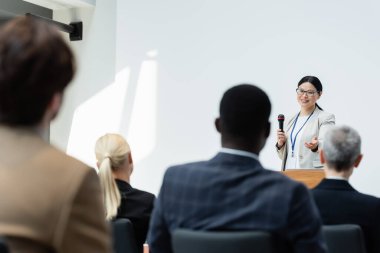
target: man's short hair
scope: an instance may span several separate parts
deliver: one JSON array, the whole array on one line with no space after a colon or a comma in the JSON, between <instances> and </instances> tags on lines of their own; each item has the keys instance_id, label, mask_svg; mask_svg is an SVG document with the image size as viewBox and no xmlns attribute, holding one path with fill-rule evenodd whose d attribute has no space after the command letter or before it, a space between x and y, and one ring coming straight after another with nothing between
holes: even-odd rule
<instances>
[{"instance_id":1,"label":"man's short hair","mask_svg":"<svg viewBox=\"0 0 380 253\"><path fill-rule=\"evenodd\" d=\"M220 118L224 133L228 134L235 137L253 137L257 135L268 126L269 118L271 110L271 103L266 93L256 86L249 84L241 84L231 88L225 92L220 103Z\"/></svg>"},{"instance_id":2,"label":"man's short hair","mask_svg":"<svg viewBox=\"0 0 380 253\"><path fill-rule=\"evenodd\" d=\"M350 127L346 126L337 126L331 128L325 135L323 143L323 149L326 161L328 166L339 172L341 171L350 169L354 164L355 161L361 153L361 140L360 136L357 131Z\"/></svg>"},{"instance_id":3,"label":"man's short hair","mask_svg":"<svg viewBox=\"0 0 380 253\"><path fill-rule=\"evenodd\" d=\"M55 28L48 24L30 17L18 17L1 26L0 29L0 123L15 126L29 126L38 124L42 119L50 101L55 93L62 92L72 79L75 73L74 58L72 52L60 34Z\"/></svg>"}]
</instances>

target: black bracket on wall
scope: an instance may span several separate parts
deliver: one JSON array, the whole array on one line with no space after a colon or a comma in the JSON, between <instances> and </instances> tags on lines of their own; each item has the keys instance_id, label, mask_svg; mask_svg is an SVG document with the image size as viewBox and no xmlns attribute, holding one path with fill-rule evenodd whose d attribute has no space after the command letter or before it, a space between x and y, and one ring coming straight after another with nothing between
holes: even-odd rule
<instances>
[{"instance_id":1,"label":"black bracket on wall","mask_svg":"<svg viewBox=\"0 0 380 253\"><path fill-rule=\"evenodd\" d=\"M82 40L83 30L83 23L81 22L73 22L68 25L54 20L36 15L29 13L27 13L24 15L39 19L51 24L55 25L59 30L69 33L70 39L70 41L77 41Z\"/></svg>"}]
</instances>

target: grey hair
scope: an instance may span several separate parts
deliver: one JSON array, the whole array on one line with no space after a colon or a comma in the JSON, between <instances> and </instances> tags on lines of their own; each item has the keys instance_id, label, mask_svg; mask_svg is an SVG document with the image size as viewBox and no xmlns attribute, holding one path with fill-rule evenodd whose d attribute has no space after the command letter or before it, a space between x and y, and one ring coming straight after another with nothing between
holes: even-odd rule
<instances>
[{"instance_id":1,"label":"grey hair","mask_svg":"<svg viewBox=\"0 0 380 253\"><path fill-rule=\"evenodd\" d=\"M323 144L323 149L326 161L328 166L338 171L347 170L353 166L355 161L361 153L361 140L360 136L357 131L350 127L346 126L334 126L325 134Z\"/></svg>"}]
</instances>

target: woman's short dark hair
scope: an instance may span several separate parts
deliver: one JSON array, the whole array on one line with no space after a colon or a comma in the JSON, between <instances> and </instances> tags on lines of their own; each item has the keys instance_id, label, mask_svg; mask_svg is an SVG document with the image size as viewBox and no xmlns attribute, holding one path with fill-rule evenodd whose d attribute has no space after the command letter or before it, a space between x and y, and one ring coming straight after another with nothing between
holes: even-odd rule
<instances>
[{"instance_id":1,"label":"woman's short dark hair","mask_svg":"<svg viewBox=\"0 0 380 253\"><path fill-rule=\"evenodd\" d=\"M62 93L73 77L75 72L74 56L68 45L67 45L59 32L55 28L48 24L30 17L17 17L0 27L0 123L10 125L18 125L29 126L38 124L42 119L48 105L55 93Z\"/></svg>"}]
</instances>

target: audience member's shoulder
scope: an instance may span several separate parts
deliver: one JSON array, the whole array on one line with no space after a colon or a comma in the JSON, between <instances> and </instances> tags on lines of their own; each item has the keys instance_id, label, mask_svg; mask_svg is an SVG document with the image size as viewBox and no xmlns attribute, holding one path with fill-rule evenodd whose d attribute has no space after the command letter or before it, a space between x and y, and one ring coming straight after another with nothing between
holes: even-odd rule
<instances>
[{"instance_id":1,"label":"audience member's shoulder","mask_svg":"<svg viewBox=\"0 0 380 253\"><path fill-rule=\"evenodd\" d=\"M188 176L192 176L199 173L200 170L204 170L204 167L206 163L207 162L204 161L200 162L193 162L182 164L175 165L168 167L166 171L165 172L163 181L165 182L172 181L176 182L181 179Z\"/></svg>"},{"instance_id":2,"label":"audience member's shoulder","mask_svg":"<svg viewBox=\"0 0 380 253\"><path fill-rule=\"evenodd\" d=\"M263 172L265 173L275 181L277 186L284 185L290 188L306 188L304 184L294 180L286 176L280 172L267 169L264 169Z\"/></svg>"},{"instance_id":3,"label":"audience member's shoulder","mask_svg":"<svg viewBox=\"0 0 380 253\"><path fill-rule=\"evenodd\" d=\"M356 193L360 196L362 196L360 197L366 200L366 201L374 205L377 205L380 209L380 198L376 197L372 195L367 194L359 192Z\"/></svg>"},{"instance_id":4,"label":"audience member's shoulder","mask_svg":"<svg viewBox=\"0 0 380 253\"><path fill-rule=\"evenodd\" d=\"M136 189L139 193L140 194L145 197L145 198L154 200L155 199L155 195L149 192L143 190L137 189L135 187L135 191Z\"/></svg>"},{"instance_id":5,"label":"audience member's shoulder","mask_svg":"<svg viewBox=\"0 0 380 253\"><path fill-rule=\"evenodd\" d=\"M62 174L70 174L85 175L91 172L95 173L94 169L91 168L87 165L77 159L73 157L68 155L59 149L53 146L49 145L49 147L45 150L44 155L50 162L49 161L49 166L53 169L60 170Z\"/></svg>"},{"instance_id":6,"label":"audience member's shoulder","mask_svg":"<svg viewBox=\"0 0 380 253\"><path fill-rule=\"evenodd\" d=\"M206 163L206 161L199 161L195 162L191 162L182 164L173 165L169 167L166 171L166 174L175 173L182 171L189 170L198 169L203 167Z\"/></svg>"},{"instance_id":7,"label":"audience member's shoulder","mask_svg":"<svg viewBox=\"0 0 380 253\"><path fill-rule=\"evenodd\" d=\"M310 195L309 191L306 186L302 183L294 180L277 171L272 171L264 169L265 173L266 173L268 178L267 183L268 187L275 189L278 194L282 196L282 198L291 201L295 200L299 200L310 199Z\"/></svg>"}]
</instances>

